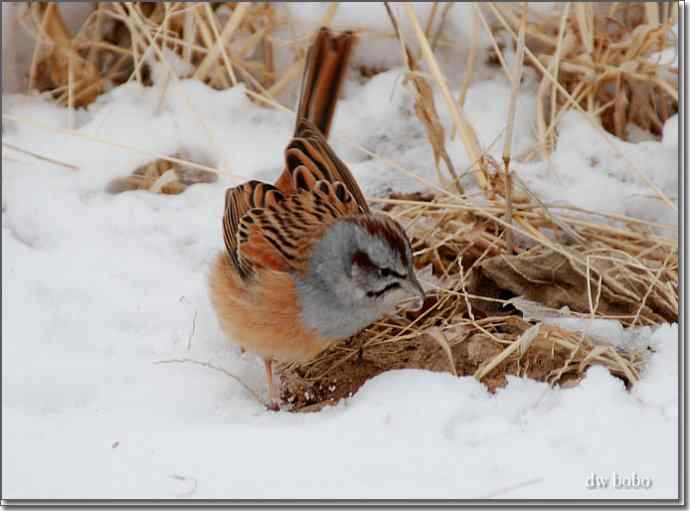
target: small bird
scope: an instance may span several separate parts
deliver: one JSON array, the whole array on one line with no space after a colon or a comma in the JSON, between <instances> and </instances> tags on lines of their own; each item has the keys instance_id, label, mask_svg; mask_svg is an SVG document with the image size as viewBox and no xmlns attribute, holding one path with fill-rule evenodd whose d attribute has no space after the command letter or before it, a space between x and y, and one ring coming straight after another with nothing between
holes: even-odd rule
<instances>
[{"instance_id":1,"label":"small bird","mask_svg":"<svg viewBox=\"0 0 690 511\"><path fill-rule=\"evenodd\" d=\"M209 295L223 332L244 350L260 356L264 362L268 386L269 410L279 410L279 396L273 382L272 362L307 362L333 343L348 338L395 309L403 301L414 297L423 302L424 292L414 272L410 242L401 225L386 215L371 212L361 190L346 165L336 156L326 140L353 41L353 33L346 32L336 37L322 27L309 51L303 77L295 133L285 152L285 168L275 185L253 180L227 190L222 224L225 249L216 257L209 274Z\"/></svg>"}]
</instances>

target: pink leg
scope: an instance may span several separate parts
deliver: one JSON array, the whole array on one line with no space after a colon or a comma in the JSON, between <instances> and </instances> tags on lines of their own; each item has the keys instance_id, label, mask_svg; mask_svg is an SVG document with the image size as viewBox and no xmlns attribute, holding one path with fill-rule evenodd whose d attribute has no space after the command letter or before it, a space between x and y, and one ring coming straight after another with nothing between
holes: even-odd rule
<instances>
[{"instance_id":1,"label":"pink leg","mask_svg":"<svg viewBox=\"0 0 690 511\"><path fill-rule=\"evenodd\" d=\"M279 411L279 400L277 394L276 389L273 382L272 365L272 360L264 360L268 387L268 392L269 402L267 408L272 411Z\"/></svg>"}]
</instances>

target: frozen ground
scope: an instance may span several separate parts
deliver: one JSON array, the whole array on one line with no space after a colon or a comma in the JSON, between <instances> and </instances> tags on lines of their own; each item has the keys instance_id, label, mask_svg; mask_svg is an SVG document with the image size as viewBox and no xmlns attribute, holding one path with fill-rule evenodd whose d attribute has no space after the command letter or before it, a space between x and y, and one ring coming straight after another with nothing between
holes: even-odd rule
<instances>
[{"instance_id":1,"label":"frozen ground","mask_svg":"<svg viewBox=\"0 0 690 511\"><path fill-rule=\"evenodd\" d=\"M92 138L64 135L68 114L44 98L5 95L2 111L24 121L3 120L3 142L79 167L76 172L2 148L2 280L3 498L428 498L675 498L678 490L677 326L669 325L639 333L656 350L638 385L630 393L601 367L592 367L579 387L553 390L541 383L515 378L494 396L474 379L412 370L389 372L369 381L354 397L316 414L267 413L240 385L222 374L194 365L160 365L156 361L186 357L220 365L263 393L263 367L224 339L209 307L204 284L210 260L222 246L219 222L225 187L245 178L275 179L292 128L293 116L253 106L239 88L218 93L192 81L172 84L159 110L161 89L127 85L110 92L73 120L78 133ZM432 181L436 176L425 132L414 116L412 97L401 82L401 69L393 69L364 84L349 81L334 123L335 145L369 195L421 187L418 182L357 151L347 141L360 144ZM550 161L515 166L520 176L543 200L674 224L676 213L659 201L581 116L573 112L562 119L559 144ZM141 191L110 195L103 191L107 183L152 159L122 146L165 155L177 152L224 171L218 183L195 185L179 196L163 196ZM662 141L611 142L672 200L677 196L677 117L670 120ZM509 86L498 71L469 89L466 112L485 148L491 145L505 125ZM514 148L516 155L534 143L534 82L526 78L521 99ZM651 489L616 489L614 476L650 478ZM459 140L448 146L457 169L469 164ZM592 474L610 479L607 488L588 489ZM623 342L630 336L610 327L612 342ZM500 156L501 141L490 152Z\"/></svg>"}]
</instances>

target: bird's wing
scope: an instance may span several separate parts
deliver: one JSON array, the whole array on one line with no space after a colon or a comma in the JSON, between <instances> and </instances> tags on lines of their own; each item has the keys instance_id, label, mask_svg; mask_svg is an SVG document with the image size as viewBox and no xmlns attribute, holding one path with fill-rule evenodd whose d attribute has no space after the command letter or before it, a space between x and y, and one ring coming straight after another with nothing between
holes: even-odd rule
<instances>
[{"instance_id":1,"label":"bird's wing","mask_svg":"<svg viewBox=\"0 0 690 511\"><path fill-rule=\"evenodd\" d=\"M286 149L286 167L276 185L286 196L309 188L309 183L320 181L325 181L334 185L339 182L343 184L353 198L360 213L369 213L369 208L362 192L347 166L337 157L320 131L308 119L301 119L295 136Z\"/></svg>"},{"instance_id":2,"label":"bird's wing","mask_svg":"<svg viewBox=\"0 0 690 511\"><path fill-rule=\"evenodd\" d=\"M296 169L296 173L302 176L309 187L292 194L277 202L262 208L250 208L240 219L237 236L239 259L254 268L263 268L281 271L301 271L305 268L311 247L327 227L339 218L355 214L360 211L353 197L344 185L340 182L333 184L323 180L311 182L312 177L305 167Z\"/></svg>"},{"instance_id":3,"label":"bird's wing","mask_svg":"<svg viewBox=\"0 0 690 511\"><path fill-rule=\"evenodd\" d=\"M283 194L272 185L253 180L227 190L225 197L225 208L222 222L224 242L231 261L241 278L246 279L253 275L254 268L252 262L241 255L239 244L238 233L243 216L249 211L255 208L261 208L274 206L284 200Z\"/></svg>"}]
</instances>

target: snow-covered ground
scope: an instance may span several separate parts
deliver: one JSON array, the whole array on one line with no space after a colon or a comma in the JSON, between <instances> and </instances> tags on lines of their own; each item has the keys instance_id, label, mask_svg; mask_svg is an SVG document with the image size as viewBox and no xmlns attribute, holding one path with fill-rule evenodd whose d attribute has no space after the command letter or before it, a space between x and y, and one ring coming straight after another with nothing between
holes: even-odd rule
<instances>
[{"instance_id":1,"label":"snow-covered ground","mask_svg":"<svg viewBox=\"0 0 690 511\"><path fill-rule=\"evenodd\" d=\"M316 414L268 413L232 378L191 364L156 364L165 359L191 358L223 367L263 393L263 368L250 354L242 355L222 334L209 306L205 285L210 260L221 247L220 217L225 187L247 178L276 179L294 119L289 114L252 105L240 87L219 92L192 81L173 81L161 104L161 90L129 84L111 91L73 119L78 136L67 134L68 114L45 97L3 96L3 124L3 142L79 167L74 171L3 148L2 179L2 468L3 498L650 498L675 498L678 494L678 422L677 325L668 325L642 332L655 351L638 384L630 391L601 367L591 368L581 385L563 390L517 377L493 396L477 380L415 370L393 371L370 380L355 396ZM549 162L517 163L514 169L540 199L673 224L677 213L657 199L628 166L627 159L671 199L677 198L677 116L669 120L662 141L612 142L625 157L618 155L580 114L566 114L559 128L559 143ZM334 122L334 145L369 195L420 188L420 183L351 146L358 143L430 180L436 179L432 155L424 129L415 117L413 100L397 67L363 84L349 80ZM141 191L110 195L103 190L112 178L125 176L155 156L175 153L223 170L218 183L194 185L178 197ZM507 117L509 85L499 70L470 87L465 111L485 148L501 134ZM513 153L518 154L534 144L535 82L527 76L521 94ZM457 169L470 164L458 139L447 146ZM615 487L635 474L641 482L636 490ZM609 479L607 487L591 488L594 476ZM449 129L451 122L445 108L438 108ZM501 139L489 152L500 157Z\"/></svg>"}]
</instances>

